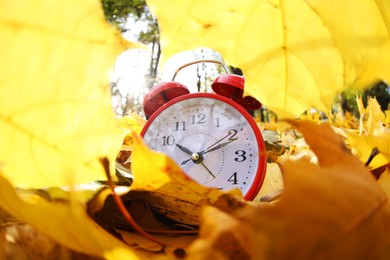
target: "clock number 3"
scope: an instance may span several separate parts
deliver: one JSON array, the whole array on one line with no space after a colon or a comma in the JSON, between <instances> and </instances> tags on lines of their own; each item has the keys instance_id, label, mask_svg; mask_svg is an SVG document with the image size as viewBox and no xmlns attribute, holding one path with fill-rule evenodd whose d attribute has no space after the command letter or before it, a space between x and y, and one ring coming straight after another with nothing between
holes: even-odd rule
<instances>
[{"instance_id":1,"label":"clock number 3","mask_svg":"<svg viewBox=\"0 0 390 260\"><path fill-rule=\"evenodd\" d=\"M246 160L248 158L244 155L246 155L246 151L242 150L238 150L234 153L238 156L234 159L236 162L242 162Z\"/></svg>"}]
</instances>

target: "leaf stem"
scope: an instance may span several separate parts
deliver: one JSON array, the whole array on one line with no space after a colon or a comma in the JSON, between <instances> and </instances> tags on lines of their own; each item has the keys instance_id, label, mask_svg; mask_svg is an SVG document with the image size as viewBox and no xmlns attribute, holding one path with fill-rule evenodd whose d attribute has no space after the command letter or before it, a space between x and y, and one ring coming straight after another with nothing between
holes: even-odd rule
<instances>
[{"instance_id":1,"label":"leaf stem","mask_svg":"<svg viewBox=\"0 0 390 260\"><path fill-rule=\"evenodd\" d=\"M149 234L144 231L134 220L127 210L123 202L120 197L116 194L114 185L110 174L109 173L109 163L108 159L105 157L101 159L101 162L104 168L107 177L108 183L108 185L111 190L113 197L114 201L122 215L129 224L137 231L145 237L151 241L156 243L162 246L166 246L161 242L159 241Z\"/></svg>"},{"instance_id":2,"label":"leaf stem","mask_svg":"<svg viewBox=\"0 0 390 260\"><path fill-rule=\"evenodd\" d=\"M367 160L365 164L366 168L369 165L374 158L374 157L380 153L379 149L376 146L371 152L368 159Z\"/></svg>"}]
</instances>

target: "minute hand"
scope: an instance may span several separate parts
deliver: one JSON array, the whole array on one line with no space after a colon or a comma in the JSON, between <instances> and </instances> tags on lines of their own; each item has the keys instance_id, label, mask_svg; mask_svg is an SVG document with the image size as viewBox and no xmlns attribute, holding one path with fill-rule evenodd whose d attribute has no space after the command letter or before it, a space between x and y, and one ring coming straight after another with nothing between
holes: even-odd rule
<instances>
[{"instance_id":1,"label":"minute hand","mask_svg":"<svg viewBox=\"0 0 390 260\"><path fill-rule=\"evenodd\" d=\"M224 147L234 141L238 139L236 138L237 139L232 139L226 142L219 144L216 146L205 150L200 153L201 154L203 155L204 154L217 150Z\"/></svg>"},{"instance_id":2,"label":"minute hand","mask_svg":"<svg viewBox=\"0 0 390 260\"><path fill-rule=\"evenodd\" d=\"M237 133L237 131L235 130L230 130L227 135L222 138L201 152L200 153L200 154L204 154L209 152L214 151L221 148L234 141L238 139L239 138L233 138ZM219 144L222 141L228 137L229 137L230 135L230 137L227 142L226 142Z\"/></svg>"}]
</instances>

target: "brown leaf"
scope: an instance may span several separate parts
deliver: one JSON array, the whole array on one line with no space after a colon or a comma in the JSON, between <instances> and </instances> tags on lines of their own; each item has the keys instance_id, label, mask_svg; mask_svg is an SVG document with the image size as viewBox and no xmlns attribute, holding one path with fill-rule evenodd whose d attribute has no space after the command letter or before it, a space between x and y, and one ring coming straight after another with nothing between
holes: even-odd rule
<instances>
[{"instance_id":1,"label":"brown leaf","mask_svg":"<svg viewBox=\"0 0 390 260\"><path fill-rule=\"evenodd\" d=\"M285 190L278 202L274 204L260 204L253 206L238 208L230 217L216 209L204 209L201 221L200 239L194 243L190 249L190 256L197 256L201 253L227 258L231 257L232 251L238 251L234 255L241 254L253 259L388 259L390 255L390 225L388 220L390 216L390 208L388 199L383 191L364 165L346 149L341 138L328 126L322 126L304 121L289 121L303 133L307 142L319 158L319 166L304 160L286 162L281 166L284 177ZM224 233L234 237L238 246L229 249L226 245L218 243L218 239L222 238ZM234 223L226 230L217 223ZM247 243L243 245L239 238L244 231ZM244 245L253 245L248 247Z\"/></svg>"},{"instance_id":2,"label":"brown leaf","mask_svg":"<svg viewBox=\"0 0 390 260\"><path fill-rule=\"evenodd\" d=\"M257 243L262 244L263 242L261 237L257 237L255 231L251 226L244 223L241 220L214 207L206 206L202 212L202 217L200 237L202 237L194 243L189 250L189 255L191 259L249 259L253 257L252 252ZM258 259L260 258L257 254Z\"/></svg>"},{"instance_id":3,"label":"brown leaf","mask_svg":"<svg viewBox=\"0 0 390 260\"><path fill-rule=\"evenodd\" d=\"M173 236L155 235L155 238L159 241L163 242L165 246L162 246L154 242L149 240L142 236L136 233L121 231L119 231L125 242L130 245L137 247L144 250L157 253L162 252L169 256L177 257L182 258L186 253L187 247L198 237L195 235L190 235L171 237Z\"/></svg>"}]
</instances>

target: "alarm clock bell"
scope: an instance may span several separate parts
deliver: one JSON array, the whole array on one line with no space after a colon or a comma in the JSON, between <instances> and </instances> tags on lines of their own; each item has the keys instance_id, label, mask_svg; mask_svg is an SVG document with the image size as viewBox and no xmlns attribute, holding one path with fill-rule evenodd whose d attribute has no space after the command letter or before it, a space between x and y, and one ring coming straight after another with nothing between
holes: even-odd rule
<instances>
[{"instance_id":1,"label":"alarm clock bell","mask_svg":"<svg viewBox=\"0 0 390 260\"><path fill-rule=\"evenodd\" d=\"M187 87L180 83L175 81L174 80L179 70L190 65L203 62L207 62L220 63L227 73L216 78L213 82L211 86L215 93L233 100L248 110L256 110L261 108L262 104L256 99L250 96L244 96L245 78L242 76L228 73L226 66L218 61L202 60L197 60L199 61L189 63L179 68L175 73L171 81L162 82L156 85L145 95L143 104L144 108L144 112L148 119L158 108L159 108L171 100L180 96L191 93L190 92Z\"/></svg>"}]
</instances>

